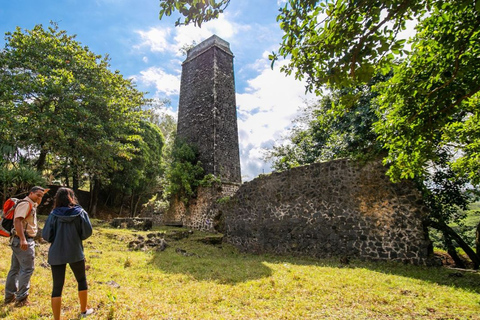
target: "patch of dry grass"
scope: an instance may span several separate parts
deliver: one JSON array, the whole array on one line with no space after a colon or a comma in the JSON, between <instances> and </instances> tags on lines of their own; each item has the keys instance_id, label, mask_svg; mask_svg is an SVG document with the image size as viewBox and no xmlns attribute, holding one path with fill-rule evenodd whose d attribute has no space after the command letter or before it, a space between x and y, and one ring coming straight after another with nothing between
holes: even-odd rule
<instances>
[{"instance_id":1,"label":"patch of dry grass","mask_svg":"<svg viewBox=\"0 0 480 320\"><path fill-rule=\"evenodd\" d=\"M97 222L93 236L84 243L87 260L90 304L96 311L92 319L314 319L480 319L480 273L461 273L443 268L431 268L391 263L380 263L353 261L347 266L342 265L336 260L322 260L305 258L242 254L227 244L219 246L205 244L198 241L207 235L196 231L188 238L171 242L165 251L129 251L127 244L138 235L145 235L149 232L113 229ZM48 244L40 244L37 248L36 270L32 279L32 286L29 306L21 308L1 306L0 319L51 319L50 299L51 283L50 271L46 263ZM77 319L79 311L75 281L72 273L68 271L63 296L63 319ZM10 252L6 239L2 239L0 245L0 276L2 293L10 262ZM167 234L179 229L162 228Z\"/></svg>"}]
</instances>

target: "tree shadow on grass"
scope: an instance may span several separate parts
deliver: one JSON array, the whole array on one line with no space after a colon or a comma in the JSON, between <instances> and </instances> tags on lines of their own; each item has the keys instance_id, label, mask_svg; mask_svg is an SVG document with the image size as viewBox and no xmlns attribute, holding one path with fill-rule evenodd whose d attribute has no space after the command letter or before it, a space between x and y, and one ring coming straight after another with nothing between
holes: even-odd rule
<instances>
[{"instance_id":1,"label":"tree shadow on grass","mask_svg":"<svg viewBox=\"0 0 480 320\"><path fill-rule=\"evenodd\" d=\"M342 263L343 258L319 259L303 256L299 257L283 256L271 256L267 261L273 263L290 263L296 265L315 265L321 267L326 267L344 269L366 269L375 273L380 273L388 275L393 275L437 284L442 286L446 286L463 289L480 294L480 272L476 271L454 269L441 266L421 266L392 261L370 261L350 259L348 263Z\"/></svg>"},{"instance_id":2,"label":"tree shadow on grass","mask_svg":"<svg viewBox=\"0 0 480 320\"><path fill-rule=\"evenodd\" d=\"M222 284L233 284L270 277L274 272L267 264L287 264L303 266L310 266L346 269L353 269L360 268L389 275L395 275L462 289L480 294L480 273L458 271L442 267L434 267L418 266L396 262L350 260L349 263L342 263L340 258L320 259L302 256L286 256L267 254L258 255L247 253L242 253L232 246L225 244L218 246L202 244L194 244L187 242L175 243L164 251L155 253L152 259L152 265L168 273L175 274L186 274L200 281L213 281Z\"/></svg>"},{"instance_id":3,"label":"tree shadow on grass","mask_svg":"<svg viewBox=\"0 0 480 320\"><path fill-rule=\"evenodd\" d=\"M257 256L246 254L226 252L223 248L216 248L217 253L209 252L206 254L198 254L184 249L174 248L169 248L163 252L155 253L152 259L152 265L168 273L175 274L186 274L200 281L214 281L223 284L234 284L268 277L272 275L272 270L262 262L262 260Z\"/></svg>"},{"instance_id":4,"label":"tree shadow on grass","mask_svg":"<svg viewBox=\"0 0 480 320\"><path fill-rule=\"evenodd\" d=\"M480 273L478 272L465 271L439 266L418 266L409 264L405 264L397 262L371 262L360 261L353 263L351 267L359 267L368 269L375 272L394 275L423 281L449 287L459 288L480 294Z\"/></svg>"}]
</instances>

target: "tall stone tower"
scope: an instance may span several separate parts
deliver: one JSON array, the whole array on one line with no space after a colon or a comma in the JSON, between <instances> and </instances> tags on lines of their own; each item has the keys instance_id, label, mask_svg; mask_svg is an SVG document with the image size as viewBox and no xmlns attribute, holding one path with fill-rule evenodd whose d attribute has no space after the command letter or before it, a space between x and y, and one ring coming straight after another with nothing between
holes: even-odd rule
<instances>
[{"instance_id":1,"label":"tall stone tower","mask_svg":"<svg viewBox=\"0 0 480 320\"><path fill-rule=\"evenodd\" d=\"M212 174L226 183L241 184L241 179L239 151L233 61L233 54L229 47L229 43L214 35L186 52L187 57L182 66L182 70L178 117L177 136L190 144L195 145L199 151L199 157L206 174Z\"/></svg>"}]
</instances>

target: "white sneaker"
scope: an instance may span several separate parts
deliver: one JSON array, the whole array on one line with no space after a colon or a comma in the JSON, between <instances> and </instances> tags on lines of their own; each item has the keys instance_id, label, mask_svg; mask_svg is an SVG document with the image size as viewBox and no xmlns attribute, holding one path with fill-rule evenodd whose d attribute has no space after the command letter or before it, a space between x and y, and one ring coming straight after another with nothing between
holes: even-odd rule
<instances>
[{"instance_id":1,"label":"white sneaker","mask_svg":"<svg viewBox=\"0 0 480 320\"><path fill-rule=\"evenodd\" d=\"M84 313L83 311L80 315L80 318L85 318L89 315L90 315L94 313L94 311L91 307L90 309L87 309Z\"/></svg>"}]
</instances>

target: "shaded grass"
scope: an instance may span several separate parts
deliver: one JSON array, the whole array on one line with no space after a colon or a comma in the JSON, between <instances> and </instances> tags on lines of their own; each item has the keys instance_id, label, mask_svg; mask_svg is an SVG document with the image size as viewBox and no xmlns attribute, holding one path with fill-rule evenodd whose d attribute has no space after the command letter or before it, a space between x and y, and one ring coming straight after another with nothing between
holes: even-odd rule
<instances>
[{"instance_id":1,"label":"shaded grass","mask_svg":"<svg viewBox=\"0 0 480 320\"><path fill-rule=\"evenodd\" d=\"M169 242L169 247L164 252L148 251L129 251L127 244L138 235L145 235L149 232L113 229L97 221L94 228L94 235L84 243L87 260L90 303L96 313L92 319L480 319L480 273L463 273L443 268L422 267L395 263L353 261L347 266L340 264L338 260L324 260L296 257L245 254L226 244L215 246L200 242L207 234L196 232L186 239ZM46 263L48 244L39 244L37 251L36 269L32 280L31 305L23 308L0 307L0 319L51 319L50 301L51 281L50 271ZM63 296L63 319L76 319L79 311L76 290L76 284L72 273L68 271ZM1 290L9 267L10 250L2 238L0 246L1 257L0 268ZM168 234L177 229L160 228ZM190 255L180 254L177 249L181 249Z\"/></svg>"}]
</instances>

